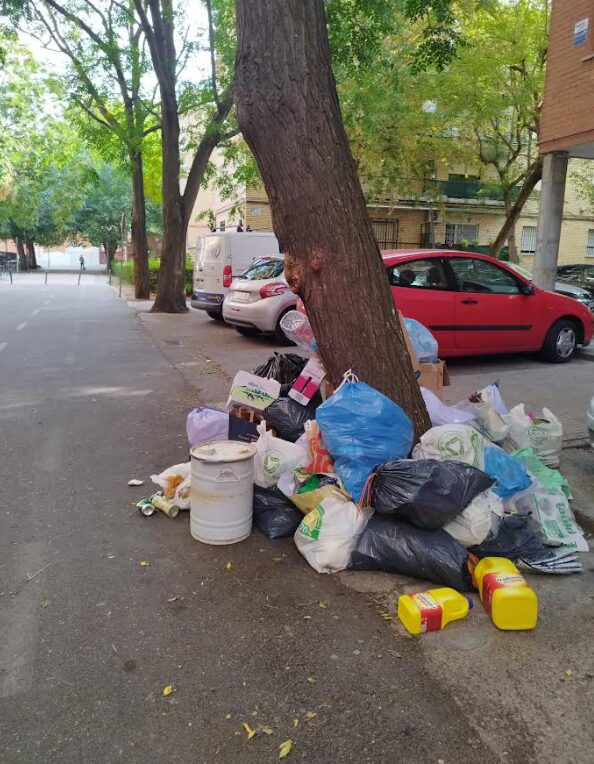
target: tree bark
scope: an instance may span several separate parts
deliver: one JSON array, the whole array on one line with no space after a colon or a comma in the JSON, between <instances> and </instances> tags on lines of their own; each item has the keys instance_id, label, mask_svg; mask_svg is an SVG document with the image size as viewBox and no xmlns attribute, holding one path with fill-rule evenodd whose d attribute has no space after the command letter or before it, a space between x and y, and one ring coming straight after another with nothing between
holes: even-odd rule
<instances>
[{"instance_id":1,"label":"tree bark","mask_svg":"<svg viewBox=\"0 0 594 764\"><path fill-rule=\"evenodd\" d=\"M112 240L107 240L104 244L104 249L106 253L106 267L107 271L111 270L114 258L116 253L117 247L117 242Z\"/></svg>"},{"instance_id":2,"label":"tree bark","mask_svg":"<svg viewBox=\"0 0 594 764\"><path fill-rule=\"evenodd\" d=\"M506 213L506 219L499 233L490 248L490 254L494 257L498 257L504 244L508 237L510 230L515 224L525 204L536 185L542 179L542 167L543 159L540 155L532 165L525 179L524 183L516 201Z\"/></svg>"},{"instance_id":3,"label":"tree bark","mask_svg":"<svg viewBox=\"0 0 594 764\"><path fill-rule=\"evenodd\" d=\"M148 246L146 226L145 196L143 175L142 156L140 152L132 152L130 158L132 173L132 208L131 233L134 261L134 287L136 299L150 299L148 257Z\"/></svg>"},{"instance_id":4,"label":"tree bark","mask_svg":"<svg viewBox=\"0 0 594 764\"><path fill-rule=\"evenodd\" d=\"M33 269L37 269L36 253L35 248L34 241L30 239L26 239L25 244L27 259L29 268Z\"/></svg>"},{"instance_id":5,"label":"tree bark","mask_svg":"<svg viewBox=\"0 0 594 764\"><path fill-rule=\"evenodd\" d=\"M29 270L27 258L24 244L22 239L19 235L15 238L15 242L18 256L19 266L19 271L27 271Z\"/></svg>"},{"instance_id":6,"label":"tree bark","mask_svg":"<svg viewBox=\"0 0 594 764\"><path fill-rule=\"evenodd\" d=\"M331 64L323 0L236 0L238 47L236 66L236 104L239 126L258 163L271 204L274 230L284 247L286 275L292 288L304 301L329 378L336 386L347 369L401 405L413 421L418 437L431 426L406 347L383 263L378 249L342 121Z\"/></svg>"}]
</instances>

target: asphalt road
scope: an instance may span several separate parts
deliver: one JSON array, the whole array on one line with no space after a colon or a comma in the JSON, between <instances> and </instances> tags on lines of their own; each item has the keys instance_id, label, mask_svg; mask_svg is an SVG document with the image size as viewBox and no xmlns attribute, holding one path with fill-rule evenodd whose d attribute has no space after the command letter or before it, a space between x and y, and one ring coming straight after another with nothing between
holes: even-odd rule
<instances>
[{"instance_id":1,"label":"asphalt road","mask_svg":"<svg viewBox=\"0 0 594 764\"><path fill-rule=\"evenodd\" d=\"M0 469L3 498L0 543L0 761L4 762L220 762L224 764L278 761L278 745L289 738L295 742L288 761L329 762L459 762L479 759L485 764L502 759L483 742L463 703L429 670L417 642L399 639L379 615L384 603L342 585L337 577L316 575L301 558L290 540L273 543L257 534L236 547L209 547L191 539L187 512L172 521L162 515L142 519L132 504L151 487L129 488L127 482L188 458L184 431L185 411L197 401L195 393L116 293L89 276L82 287L57 280L47 287L33 280L0 286ZM522 733L507 748L505 761L531 761L532 741ZM228 383L214 371L211 384L224 399ZM243 721L259 732L248 742ZM175 688L168 698L161 693L167 684Z\"/></svg>"}]
</instances>

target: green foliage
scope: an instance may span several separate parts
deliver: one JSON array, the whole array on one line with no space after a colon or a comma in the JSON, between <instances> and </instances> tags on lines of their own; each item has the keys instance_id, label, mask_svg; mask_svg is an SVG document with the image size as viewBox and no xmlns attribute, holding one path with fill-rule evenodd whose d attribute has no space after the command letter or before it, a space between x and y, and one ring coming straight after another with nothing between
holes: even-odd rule
<instances>
[{"instance_id":1,"label":"green foliage","mask_svg":"<svg viewBox=\"0 0 594 764\"><path fill-rule=\"evenodd\" d=\"M121 277L122 281L129 284L133 284L134 280L134 264L132 260L119 261L115 260L112 265L112 271L117 277ZM160 259L155 257L149 257L149 281L151 294L156 292L158 283L160 263ZM185 260L185 295L190 296L193 291L193 260L188 253Z\"/></svg>"}]
</instances>

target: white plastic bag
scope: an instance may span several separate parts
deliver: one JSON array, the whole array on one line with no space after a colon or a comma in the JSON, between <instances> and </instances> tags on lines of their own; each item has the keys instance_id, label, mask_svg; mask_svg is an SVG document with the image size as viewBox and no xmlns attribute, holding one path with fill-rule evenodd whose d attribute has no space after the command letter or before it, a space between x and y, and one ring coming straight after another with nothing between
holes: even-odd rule
<instances>
[{"instance_id":1,"label":"white plastic bag","mask_svg":"<svg viewBox=\"0 0 594 764\"><path fill-rule=\"evenodd\" d=\"M443 529L456 539L460 544L467 548L482 543L490 531L492 524L492 516L502 517L504 510L502 500L490 490L478 494L463 511L455 518L442 527Z\"/></svg>"},{"instance_id":2,"label":"white plastic bag","mask_svg":"<svg viewBox=\"0 0 594 764\"><path fill-rule=\"evenodd\" d=\"M509 438L515 449L531 447L543 463L550 467L558 467L562 446L563 427L559 419L547 408L543 409L542 416L532 419L525 412L524 404L520 404L510 410L507 420L510 427L509 432Z\"/></svg>"},{"instance_id":3,"label":"white plastic bag","mask_svg":"<svg viewBox=\"0 0 594 764\"><path fill-rule=\"evenodd\" d=\"M191 447L201 445L210 441L227 440L229 436L229 413L215 408L207 407L198 407L189 412L186 422L186 430L189 443Z\"/></svg>"},{"instance_id":4,"label":"white plastic bag","mask_svg":"<svg viewBox=\"0 0 594 764\"><path fill-rule=\"evenodd\" d=\"M516 504L521 513L532 513L533 519L537 522L546 543L561 544L565 547L580 552L589 552L589 547L582 530L576 521L567 499L562 491L552 492L537 489L517 499Z\"/></svg>"},{"instance_id":5,"label":"white plastic bag","mask_svg":"<svg viewBox=\"0 0 594 764\"><path fill-rule=\"evenodd\" d=\"M366 526L370 515L369 510L358 507L337 493L327 497L314 509L305 516L295 533L294 540L298 549L312 567L319 573L328 573L340 571L348 566L350 558L359 538Z\"/></svg>"},{"instance_id":6,"label":"white plastic bag","mask_svg":"<svg viewBox=\"0 0 594 764\"><path fill-rule=\"evenodd\" d=\"M266 429L266 422L261 422L257 429L260 436L256 444L256 454L254 462L254 479L256 484L263 488L270 488L277 485L279 479L286 471L291 473L297 468L306 466L309 459L309 454L302 444L293 443L275 437Z\"/></svg>"},{"instance_id":7,"label":"white plastic bag","mask_svg":"<svg viewBox=\"0 0 594 764\"><path fill-rule=\"evenodd\" d=\"M441 401L433 392L426 388L421 387L421 392L430 417L432 425L437 426L447 424L454 424L459 423L463 424L472 422L475 417L474 412L455 406L448 406Z\"/></svg>"},{"instance_id":8,"label":"white plastic bag","mask_svg":"<svg viewBox=\"0 0 594 764\"><path fill-rule=\"evenodd\" d=\"M492 384L470 396L469 400L457 405L475 416L476 427L484 437L493 442L499 443L505 439L509 433L510 425L506 418L507 409L502 399L497 385Z\"/></svg>"},{"instance_id":9,"label":"white plastic bag","mask_svg":"<svg viewBox=\"0 0 594 764\"><path fill-rule=\"evenodd\" d=\"M419 442L415 447L412 454L414 459L447 459L461 461L481 469L484 467L484 449L485 441L481 434L472 426L464 424L446 424L429 429L421 438Z\"/></svg>"},{"instance_id":10,"label":"white plastic bag","mask_svg":"<svg viewBox=\"0 0 594 764\"><path fill-rule=\"evenodd\" d=\"M164 496L175 504L182 510L190 509L191 475L191 462L184 463L175 465L165 470L158 475L151 475L151 481L163 489Z\"/></svg>"}]
</instances>

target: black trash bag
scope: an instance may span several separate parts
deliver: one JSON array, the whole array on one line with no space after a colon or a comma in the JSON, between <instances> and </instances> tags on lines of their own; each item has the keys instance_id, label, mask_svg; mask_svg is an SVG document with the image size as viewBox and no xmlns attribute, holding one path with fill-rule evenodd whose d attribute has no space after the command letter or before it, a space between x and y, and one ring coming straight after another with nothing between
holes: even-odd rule
<instances>
[{"instance_id":1,"label":"black trash bag","mask_svg":"<svg viewBox=\"0 0 594 764\"><path fill-rule=\"evenodd\" d=\"M385 463L375 468L370 489L371 505L378 514L388 514L407 521L420 528L431 529L439 528L458 515L479 494L491 487L494 483L493 479L475 467L461 462L430 459L420 460L407 460L403 459Z\"/></svg>"},{"instance_id":2,"label":"black trash bag","mask_svg":"<svg viewBox=\"0 0 594 764\"><path fill-rule=\"evenodd\" d=\"M443 529L431 530L419 529L405 522L389 517L375 514L371 519L364 530L350 559L350 568L357 570L381 570L419 578L459 590L468 591L472 588L471 577L468 567L468 551Z\"/></svg>"},{"instance_id":3,"label":"black trash bag","mask_svg":"<svg viewBox=\"0 0 594 764\"><path fill-rule=\"evenodd\" d=\"M288 397L279 398L264 410L263 416L266 421L277 433L280 438L294 443L304 432L305 422L315 419L316 408L321 404L321 396L317 392L310 402L305 406Z\"/></svg>"},{"instance_id":4,"label":"black trash bag","mask_svg":"<svg viewBox=\"0 0 594 764\"><path fill-rule=\"evenodd\" d=\"M281 383L281 396L286 396L308 361L308 359L294 353L289 353L283 354L275 352L264 364L254 369L252 373L258 376L275 380Z\"/></svg>"},{"instance_id":5,"label":"black trash bag","mask_svg":"<svg viewBox=\"0 0 594 764\"><path fill-rule=\"evenodd\" d=\"M267 489L254 485L253 492L253 517L255 525L269 538L273 539L293 536L304 516L289 499L277 488Z\"/></svg>"},{"instance_id":6,"label":"black trash bag","mask_svg":"<svg viewBox=\"0 0 594 764\"><path fill-rule=\"evenodd\" d=\"M477 557L481 558L494 556L507 558L516 563L519 559L532 560L541 560L548 557L554 557L555 553L548 547L543 544L534 528L529 514L525 515L504 515L496 532L490 532L481 544L470 549Z\"/></svg>"}]
</instances>

